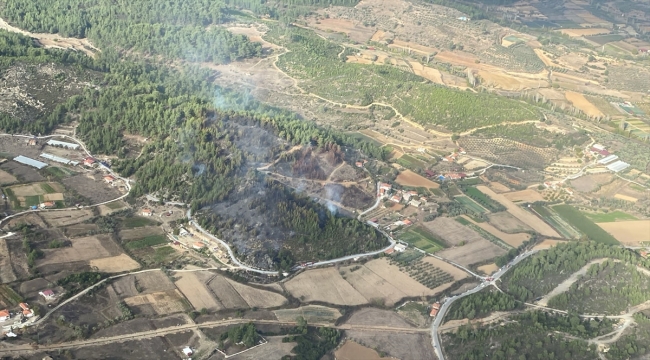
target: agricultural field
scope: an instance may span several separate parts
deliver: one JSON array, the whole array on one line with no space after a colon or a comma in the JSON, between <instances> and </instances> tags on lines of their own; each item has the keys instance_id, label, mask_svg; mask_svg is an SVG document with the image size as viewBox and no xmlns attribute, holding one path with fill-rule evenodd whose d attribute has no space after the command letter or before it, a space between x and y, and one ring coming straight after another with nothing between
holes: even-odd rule
<instances>
[{"instance_id":1,"label":"agricultural field","mask_svg":"<svg viewBox=\"0 0 650 360\"><path fill-rule=\"evenodd\" d=\"M85 198L91 203L99 203L115 199L123 195L118 189L107 184L103 179L103 173L98 173L94 174L88 173L83 173L63 179L62 182L66 187L74 191Z\"/></svg>"},{"instance_id":2,"label":"agricultural field","mask_svg":"<svg viewBox=\"0 0 650 360\"><path fill-rule=\"evenodd\" d=\"M63 207L63 193L65 190L60 184L52 182L44 182L42 183L22 184L3 189L4 190L14 209L24 209L33 206L37 206L41 203L46 202L54 202L59 207Z\"/></svg>"},{"instance_id":3,"label":"agricultural field","mask_svg":"<svg viewBox=\"0 0 650 360\"><path fill-rule=\"evenodd\" d=\"M8 161L0 165L0 169L1 169L7 172L18 179L20 182L27 183L37 182L46 180L37 170L31 167L12 161Z\"/></svg>"},{"instance_id":4,"label":"agricultural field","mask_svg":"<svg viewBox=\"0 0 650 360\"><path fill-rule=\"evenodd\" d=\"M204 283L199 280L195 272L184 272L176 274L177 280L175 282L176 287L180 290L194 308L199 310L205 308L212 312L223 308L215 299Z\"/></svg>"},{"instance_id":5,"label":"agricultural field","mask_svg":"<svg viewBox=\"0 0 650 360\"><path fill-rule=\"evenodd\" d=\"M506 250L499 246L494 244L467 226L463 225L451 218L445 218L439 217L426 225L431 231L443 239L454 247L437 252L437 255L464 265L470 265L492 259L506 253Z\"/></svg>"},{"instance_id":6,"label":"agricultural field","mask_svg":"<svg viewBox=\"0 0 650 360\"><path fill-rule=\"evenodd\" d=\"M297 317L301 316L309 323L322 323L329 322L333 323L342 316L342 315L338 309L317 305L308 305L293 309L282 309L273 311L277 319L280 321L293 322Z\"/></svg>"},{"instance_id":7,"label":"agricultural field","mask_svg":"<svg viewBox=\"0 0 650 360\"><path fill-rule=\"evenodd\" d=\"M607 244L619 244L619 242L611 235L605 231L584 215L580 211L569 205L557 205L551 208L558 213L563 219L586 235L591 240Z\"/></svg>"},{"instance_id":8,"label":"agricultural field","mask_svg":"<svg viewBox=\"0 0 650 360\"><path fill-rule=\"evenodd\" d=\"M458 141L461 146L470 154L478 156L485 159L496 163L520 167L527 169L542 169L547 164L549 164L556 159L558 152L557 148L544 148L536 147L508 139L497 138L493 139L482 139L466 137L461 137Z\"/></svg>"},{"instance_id":9,"label":"agricultural field","mask_svg":"<svg viewBox=\"0 0 650 360\"><path fill-rule=\"evenodd\" d=\"M122 254L117 256L94 259L89 260L89 266L99 272L112 273L118 273L126 271L132 271L140 268L140 264L134 260L126 254Z\"/></svg>"},{"instance_id":10,"label":"agricultural field","mask_svg":"<svg viewBox=\"0 0 650 360\"><path fill-rule=\"evenodd\" d=\"M417 159L411 155L405 154L396 160L398 164L408 169L412 170L416 170L416 171L424 168L427 164L421 160Z\"/></svg>"},{"instance_id":11,"label":"agricultural field","mask_svg":"<svg viewBox=\"0 0 650 360\"><path fill-rule=\"evenodd\" d=\"M353 341L346 341L344 345L334 352L336 359L345 360L355 360L359 359L370 360L379 360L383 359L394 360L398 360L390 357L381 356L377 351L361 345Z\"/></svg>"},{"instance_id":12,"label":"agricultural field","mask_svg":"<svg viewBox=\"0 0 650 360\"><path fill-rule=\"evenodd\" d=\"M446 248L444 242L438 239L434 236L430 232L423 228L418 226L412 226L403 231L398 234L398 239L427 252L434 253L439 250Z\"/></svg>"},{"instance_id":13,"label":"agricultural field","mask_svg":"<svg viewBox=\"0 0 650 360\"><path fill-rule=\"evenodd\" d=\"M580 110L588 116L591 117L600 117L604 116L600 109L586 99L583 94L571 91L566 91L566 99L575 107Z\"/></svg>"},{"instance_id":14,"label":"agricultural field","mask_svg":"<svg viewBox=\"0 0 650 360\"><path fill-rule=\"evenodd\" d=\"M69 239L71 246L52 249L43 249L44 259L36 261L36 266L40 271L45 273L60 268L66 268L68 264L79 262L83 262L87 263L91 260L111 257L119 255L122 253L118 245L111 239L109 235L94 235L96 236L81 237Z\"/></svg>"},{"instance_id":15,"label":"agricultural field","mask_svg":"<svg viewBox=\"0 0 650 360\"><path fill-rule=\"evenodd\" d=\"M400 173L395 180L395 182L402 186L419 187L423 187L431 189L436 189L440 187L440 185L410 170L405 170Z\"/></svg>"},{"instance_id":16,"label":"agricultural field","mask_svg":"<svg viewBox=\"0 0 650 360\"><path fill-rule=\"evenodd\" d=\"M488 215L488 222L496 228L501 231L507 233L518 233L523 232L532 231L532 229L516 218L507 212L501 212L497 213Z\"/></svg>"},{"instance_id":17,"label":"agricultural field","mask_svg":"<svg viewBox=\"0 0 650 360\"><path fill-rule=\"evenodd\" d=\"M498 212L506 209L501 205L496 202L488 196L474 187L469 187L464 189L467 196L479 203L482 207L491 211L492 212Z\"/></svg>"},{"instance_id":18,"label":"agricultural field","mask_svg":"<svg viewBox=\"0 0 650 360\"><path fill-rule=\"evenodd\" d=\"M473 200L467 196L461 195L453 197L455 198L453 199L457 201L469 210L476 214L483 214L488 212L488 210L483 207Z\"/></svg>"},{"instance_id":19,"label":"agricultural field","mask_svg":"<svg viewBox=\"0 0 650 360\"><path fill-rule=\"evenodd\" d=\"M346 305L351 306L365 304L367 303L367 299L345 280L335 268L326 268L307 271L300 274L285 283L285 287L290 294L304 302L319 301L336 305Z\"/></svg>"},{"instance_id":20,"label":"agricultural field","mask_svg":"<svg viewBox=\"0 0 650 360\"><path fill-rule=\"evenodd\" d=\"M621 116L621 112L616 109L611 103L604 98L590 95L585 95L586 100L590 103L594 105L601 112L606 116L614 117Z\"/></svg>"},{"instance_id":21,"label":"agricultural field","mask_svg":"<svg viewBox=\"0 0 650 360\"><path fill-rule=\"evenodd\" d=\"M79 224L94 217L92 210L82 209L75 209L71 210L67 210L50 212L42 212L38 214L43 220L46 223L50 226L55 228L62 227ZM88 224L82 224L85 225L90 225Z\"/></svg>"},{"instance_id":22,"label":"agricultural field","mask_svg":"<svg viewBox=\"0 0 650 360\"><path fill-rule=\"evenodd\" d=\"M583 214L596 223L604 223L622 221L629 221L638 220L636 217L627 213L618 210L604 213L583 212Z\"/></svg>"},{"instance_id":23,"label":"agricultural field","mask_svg":"<svg viewBox=\"0 0 650 360\"><path fill-rule=\"evenodd\" d=\"M502 194L505 198L513 202L522 202L531 203L539 201L544 201L543 196L536 191L531 189L526 189L526 190L511 192Z\"/></svg>"},{"instance_id":24,"label":"agricultural field","mask_svg":"<svg viewBox=\"0 0 650 360\"><path fill-rule=\"evenodd\" d=\"M650 220L630 220L632 221L616 222L602 222L595 224L612 236L619 242L628 246L637 246L650 242Z\"/></svg>"},{"instance_id":25,"label":"agricultural field","mask_svg":"<svg viewBox=\"0 0 650 360\"><path fill-rule=\"evenodd\" d=\"M3 170L0 170L0 185L7 185L12 184L18 182L17 178L11 174Z\"/></svg>"},{"instance_id":26,"label":"agricultural field","mask_svg":"<svg viewBox=\"0 0 650 360\"><path fill-rule=\"evenodd\" d=\"M564 238L571 239L575 239L580 237L581 233L562 218L554 211L550 208L543 205L535 205L531 207L532 211L533 211L548 223L561 234Z\"/></svg>"},{"instance_id":27,"label":"agricultural field","mask_svg":"<svg viewBox=\"0 0 650 360\"><path fill-rule=\"evenodd\" d=\"M552 228L534 215L521 208L506 198L501 194L497 194L487 187L485 186L477 186L477 189L489 196L506 207L507 211L516 218L542 235L552 237L560 237L558 233Z\"/></svg>"},{"instance_id":28,"label":"agricultural field","mask_svg":"<svg viewBox=\"0 0 650 360\"><path fill-rule=\"evenodd\" d=\"M610 29L600 28L580 28L576 29L564 29L558 30L562 33L573 37L591 36L595 35L608 34L612 31Z\"/></svg>"},{"instance_id":29,"label":"agricultural field","mask_svg":"<svg viewBox=\"0 0 650 360\"><path fill-rule=\"evenodd\" d=\"M496 237L506 244L513 248L517 248L521 245L526 241L530 239L530 234L524 233L514 233L512 234L503 232L488 223L484 222L477 222L473 221L470 217L463 215L462 218L492 235Z\"/></svg>"}]
</instances>

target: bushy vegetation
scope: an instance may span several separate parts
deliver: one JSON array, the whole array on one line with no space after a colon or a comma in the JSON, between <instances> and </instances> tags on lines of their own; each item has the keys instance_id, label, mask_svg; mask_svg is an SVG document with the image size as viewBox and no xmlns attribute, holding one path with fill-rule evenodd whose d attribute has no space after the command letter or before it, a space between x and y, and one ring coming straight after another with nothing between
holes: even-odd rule
<instances>
[{"instance_id":1,"label":"bushy vegetation","mask_svg":"<svg viewBox=\"0 0 650 360\"><path fill-rule=\"evenodd\" d=\"M227 341L231 344L229 345L241 343L247 348L254 346L257 343L258 337L254 323L249 323L236 326L231 328L220 336L220 348L224 349L224 343Z\"/></svg>"},{"instance_id":2,"label":"bushy vegetation","mask_svg":"<svg viewBox=\"0 0 650 360\"><path fill-rule=\"evenodd\" d=\"M574 283L569 290L550 299L548 303L549 307L571 311L584 314L602 314L617 315L622 311L626 311L631 307L644 302L650 298L650 277L638 271L635 265L625 264L608 260L600 264L593 264L584 276Z\"/></svg>"},{"instance_id":3,"label":"bushy vegetation","mask_svg":"<svg viewBox=\"0 0 650 360\"><path fill-rule=\"evenodd\" d=\"M338 58L340 46L317 36L313 32L294 27L277 27L269 34L273 40L292 50L279 58L278 66L292 76L305 81L300 85L308 91L345 104L354 104L387 103L392 105L402 114L424 125L439 125L453 131L462 131L483 125L496 124L506 121L538 119L538 114L527 104L485 93L476 94L468 91L460 91L429 83L423 83L422 78L388 65L369 65L345 63Z\"/></svg>"},{"instance_id":4,"label":"bushy vegetation","mask_svg":"<svg viewBox=\"0 0 650 360\"><path fill-rule=\"evenodd\" d=\"M62 286L66 291L63 297L67 298L71 296L78 291L85 289L107 277L107 273L95 272L82 272L80 273L72 274L65 277L57 281L57 285Z\"/></svg>"},{"instance_id":5,"label":"bushy vegetation","mask_svg":"<svg viewBox=\"0 0 650 360\"><path fill-rule=\"evenodd\" d=\"M607 354L607 358L613 360L621 360L641 358L648 353L650 341L650 319L646 314L640 313L634 314L634 320L637 324L631 332L621 337L620 339L610 346L610 350Z\"/></svg>"},{"instance_id":6,"label":"bushy vegetation","mask_svg":"<svg viewBox=\"0 0 650 360\"><path fill-rule=\"evenodd\" d=\"M529 123L524 124L515 124L499 125L477 130L472 133L473 136L478 136L486 138L505 138L523 143L529 145L539 147L548 147L553 146L559 149L570 148L584 144L589 138L585 132L573 132L566 134L557 133L538 128L535 124Z\"/></svg>"},{"instance_id":7,"label":"bushy vegetation","mask_svg":"<svg viewBox=\"0 0 650 360\"><path fill-rule=\"evenodd\" d=\"M512 296L490 288L465 297L453 303L446 318L450 320L461 319L466 318L472 320L472 319L484 317L490 313L496 311L510 311L524 307L523 303L516 301Z\"/></svg>"},{"instance_id":8,"label":"bushy vegetation","mask_svg":"<svg viewBox=\"0 0 650 360\"><path fill-rule=\"evenodd\" d=\"M620 260L630 264L650 267L650 261L644 259L634 252L630 250L601 243L583 241L559 244L552 248L529 257L503 276L504 290L512 295L517 299L523 301L529 301L548 293L559 284L592 260L602 258L608 258Z\"/></svg>"},{"instance_id":9,"label":"bushy vegetation","mask_svg":"<svg viewBox=\"0 0 650 360\"><path fill-rule=\"evenodd\" d=\"M282 358L284 360L304 360L319 359L337 346L340 340L341 334L338 329L326 328L308 328L306 321L300 317L297 322L298 324L291 332L293 335L283 338L282 342L297 342L297 345L292 349L292 353L297 355L291 356L287 355Z\"/></svg>"},{"instance_id":10,"label":"bushy vegetation","mask_svg":"<svg viewBox=\"0 0 650 360\"><path fill-rule=\"evenodd\" d=\"M586 341L567 338L564 333L587 338L593 337L607 333L612 329L610 320L597 321L583 320L576 316L556 316L538 311L530 311L511 317L509 322L502 326L486 326L476 329L471 326L462 326L457 332L447 336L444 340L446 353L450 358L464 360L476 360L488 358L495 359L529 359L540 360L555 359L578 360L592 360L597 358L596 345L588 345ZM500 345L494 347L495 342Z\"/></svg>"}]
</instances>

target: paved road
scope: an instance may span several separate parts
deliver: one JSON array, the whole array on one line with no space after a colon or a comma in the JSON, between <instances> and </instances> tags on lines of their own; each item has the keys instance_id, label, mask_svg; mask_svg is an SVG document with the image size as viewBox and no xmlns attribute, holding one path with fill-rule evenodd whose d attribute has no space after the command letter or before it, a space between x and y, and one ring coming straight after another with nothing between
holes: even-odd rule
<instances>
[{"instance_id":1,"label":"paved road","mask_svg":"<svg viewBox=\"0 0 650 360\"><path fill-rule=\"evenodd\" d=\"M492 275L493 280L484 282L476 287L461 294L450 297L443 303L432 325L431 330L432 343L438 360L444 360L444 356L438 330L448 310L453 302L464 297L475 293L483 289L488 285L492 285L512 267L531 255L537 252L537 250L524 253L518 256L510 262L510 266L504 266Z\"/></svg>"},{"instance_id":2,"label":"paved road","mask_svg":"<svg viewBox=\"0 0 650 360\"><path fill-rule=\"evenodd\" d=\"M120 342L147 339L182 332L189 331L218 326L241 324L252 322L258 324L272 324L290 326L296 325L296 322L283 322L276 320L233 319L232 319L230 320L224 320L207 322L200 324L187 324L159 329L114 336L48 345L41 345L35 346L27 344L2 348L0 348L0 355L9 355L17 353L24 353L36 350L41 351L51 351L92 346L97 346ZM386 326L358 325L345 324L340 326L334 326L328 323L310 323L311 326L326 327L335 328L343 330L385 331L393 333L415 333L428 332L428 329L408 328ZM2 344L6 346L10 344Z\"/></svg>"}]
</instances>

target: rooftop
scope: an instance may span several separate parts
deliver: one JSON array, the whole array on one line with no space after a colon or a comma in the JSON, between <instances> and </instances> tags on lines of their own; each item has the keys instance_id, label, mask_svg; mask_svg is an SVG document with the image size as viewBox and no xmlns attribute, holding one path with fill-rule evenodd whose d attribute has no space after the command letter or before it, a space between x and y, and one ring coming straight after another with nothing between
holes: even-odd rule
<instances>
[{"instance_id":1,"label":"rooftop","mask_svg":"<svg viewBox=\"0 0 650 360\"><path fill-rule=\"evenodd\" d=\"M39 161L20 155L13 159L13 160L20 163L34 167L38 169L41 169L49 165L47 164Z\"/></svg>"}]
</instances>

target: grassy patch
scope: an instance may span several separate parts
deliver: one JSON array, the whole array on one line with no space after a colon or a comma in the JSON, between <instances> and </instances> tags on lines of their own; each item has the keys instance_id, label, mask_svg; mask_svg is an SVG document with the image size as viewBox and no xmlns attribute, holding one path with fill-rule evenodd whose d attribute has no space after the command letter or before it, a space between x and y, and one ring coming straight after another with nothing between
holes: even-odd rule
<instances>
[{"instance_id":1,"label":"grassy patch","mask_svg":"<svg viewBox=\"0 0 650 360\"><path fill-rule=\"evenodd\" d=\"M495 201L481 191L474 187L468 187L464 189L467 196L468 196L472 199L477 202L483 207L493 212L504 211L505 207L499 203Z\"/></svg>"},{"instance_id":2,"label":"grassy patch","mask_svg":"<svg viewBox=\"0 0 650 360\"><path fill-rule=\"evenodd\" d=\"M403 156L399 158L396 162L400 165L404 167L412 170L416 170L424 168L426 165L426 163L409 155L403 155Z\"/></svg>"},{"instance_id":3,"label":"grassy patch","mask_svg":"<svg viewBox=\"0 0 650 360\"><path fill-rule=\"evenodd\" d=\"M105 204L105 206L106 206L110 209L114 210L119 209L124 207L124 204L120 201L115 201Z\"/></svg>"},{"instance_id":4,"label":"grassy patch","mask_svg":"<svg viewBox=\"0 0 650 360\"><path fill-rule=\"evenodd\" d=\"M622 221L631 220L639 220L632 215L625 213L621 211L614 211L607 213L584 213L584 215L593 221L597 223Z\"/></svg>"},{"instance_id":5,"label":"grassy patch","mask_svg":"<svg viewBox=\"0 0 650 360\"><path fill-rule=\"evenodd\" d=\"M409 244L427 252L433 253L442 249L445 248L444 243L424 229L415 226L408 228L399 235L399 239Z\"/></svg>"},{"instance_id":6,"label":"grassy patch","mask_svg":"<svg viewBox=\"0 0 650 360\"><path fill-rule=\"evenodd\" d=\"M49 184L47 183L41 183L40 186L45 192L45 193L50 194L58 192Z\"/></svg>"},{"instance_id":7,"label":"grassy patch","mask_svg":"<svg viewBox=\"0 0 650 360\"><path fill-rule=\"evenodd\" d=\"M125 246L129 249L134 250L152 246L166 243L168 241L166 235L152 235L141 239L128 242Z\"/></svg>"},{"instance_id":8,"label":"grassy patch","mask_svg":"<svg viewBox=\"0 0 650 360\"><path fill-rule=\"evenodd\" d=\"M32 206L36 206L40 204L40 196L38 195L35 195L31 196L26 196L25 199L25 205L28 207Z\"/></svg>"},{"instance_id":9,"label":"grassy patch","mask_svg":"<svg viewBox=\"0 0 650 360\"><path fill-rule=\"evenodd\" d=\"M364 134L357 132L353 132L348 134L350 136L357 139L367 142L375 144L377 146L381 146L384 144Z\"/></svg>"},{"instance_id":10,"label":"grassy patch","mask_svg":"<svg viewBox=\"0 0 650 360\"><path fill-rule=\"evenodd\" d=\"M606 244L619 244L619 242L611 235L597 225L578 210L569 205L558 205L553 207L553 210L557 212L560 216L583 233L590 239L594 241Z\"/></svg>"},{"instance_id":11,"label":"grassy patch","mask_svg":"<svg viewBox=\"0 0 650 360\"><path fill-rule=\"evenodd\" d=\"M7 285L1 285L0 288L0 301L2 301L6 305L10 306L14 306L19 305L17 304L23 301L23 300L20 295L15 292L12 288Z\"/></svg>"},{"instance_id":12,"label":"grassy patch","mask_svg":"<svg viewBox=\"0 0 650 360\"><path fill-rule=\"evenodd\" d=\"M122 225L125 229L134 228L148 226L153 225L157 225L158 223L157 222L147 218L135 216L133 217L127 218L123 220Z\"/></svg>"},{"instance_id":13,"label":"grassy patch","mask_svg":"<svg viewBox=\"0 0 650 360\"><path fill-rule=\"evenodd\" d=\"M20 208L20 202L15 195L12 189L8 188L4 188L4 192L7 197L11 203L12 207L15 208Z\"/></svg>"},{"instance_id":14,"label":"grassy patch","mask_svg":"<svg viewBox=\"0 0 650 360\"><path fill-rule=\"evenodd\" d=\"M475 213L485 213L488 211L481 206L468 197L466 196L457 196L453 198L460 203L465 207L471 211Z\"/></svg>"},{"instance_id":15,"label":"grassy patch","mask_svg":"<svg viewBox=\"0 0 650 360\"><path fill-rule=\"evenodd\" d=\"M164 246L162 247L156 248L153 257L155 262L160 263L162 263L166 261L170 255L175 254L176 252L172 247L168 246Z\"/></svg>"},{"instance_id":16,"label":"grassy patch","mask_svg":"<svg viewBox=\"0 0 650 360\"><path fill-rule=\"evenodd\" d=\"M49 166L42 170L46 175L50 175L55 177L58 179L62 179L67 177L75 173L69 170L58 167L53 166Z\"/></svg>"}]
</instances>

